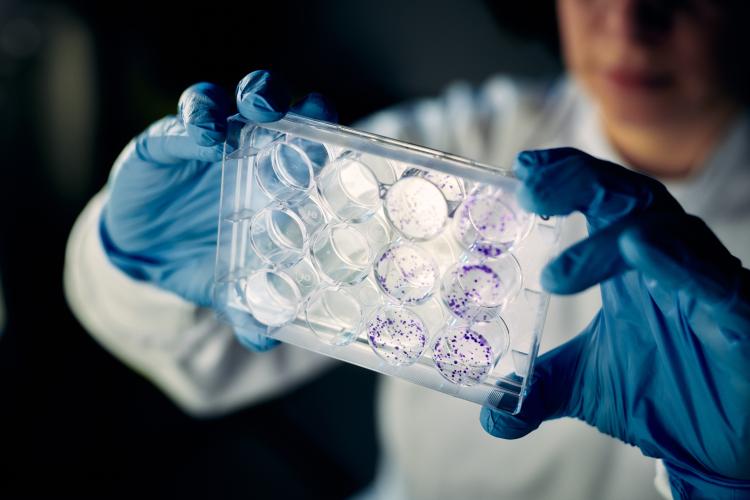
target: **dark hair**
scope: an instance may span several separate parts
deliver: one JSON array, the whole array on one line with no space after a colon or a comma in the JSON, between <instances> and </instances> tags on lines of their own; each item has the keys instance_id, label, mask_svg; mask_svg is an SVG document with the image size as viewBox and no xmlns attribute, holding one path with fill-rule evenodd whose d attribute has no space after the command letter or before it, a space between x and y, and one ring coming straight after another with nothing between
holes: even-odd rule
<instances>
[{"instance_id":1,"label":"dark hair","mask_svg":"<svg viewBox=\"0 0 750 500\"><path fill-rule=\"evenodd\" d=\"M524 2L509 2L505 0L483 0L487 7L493 15L497 23L506 31L520 38L539 41L554 54L559 54L559 37L557 19L556 4L555 0L532 0Z\"/></svg>"},{"instance_id":2,"label":"dark hair","mask_svg":"<svg viewBox=\"0 0 750 500\"><path fill-rule=\"evenodd\" d=\"M723 79L729 91L733 93L745 106L750 106L750 60L748 60L746 48L749 42L747 31L750 20L750 0L716 0L725 8L725 25L718 49L718 57Z\"/></svg>"}]
</instances>

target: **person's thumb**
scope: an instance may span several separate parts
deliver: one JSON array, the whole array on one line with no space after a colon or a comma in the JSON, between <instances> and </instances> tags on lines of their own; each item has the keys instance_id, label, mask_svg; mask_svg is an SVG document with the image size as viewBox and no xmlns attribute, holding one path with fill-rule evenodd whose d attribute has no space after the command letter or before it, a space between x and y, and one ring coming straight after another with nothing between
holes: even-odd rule
<instances>
[{"instance_id":1,"label":"person's thumb","mask_svg":"<svg viewBox=\"0 0 750 500\"><path fill-rule=\"evenodd\" d=\"M480 414L481 426L491 435L505 439L517 439L538 428L542 421L568 416L571 403L576 397L580 388L577 381L586 348L590 340L590 335L582 333L570 341L540 357L536 362L534 375L527 395L520 411L516 415L484 405Z\"/></svg>"},{"instance_id":2,"label":"person's thumb","mask_svg":"<svg viewBox=\"0 0 750 500\"><path fill-rule=\"evenodd\" d=\"M265 70L257 70L245 76L239 83L236 90L236 103L239 113L249 121L258 123L275 121L281 119L289 109L291 98L289 89L284 81L273 73Z\"/></svg>"}]
</instances>

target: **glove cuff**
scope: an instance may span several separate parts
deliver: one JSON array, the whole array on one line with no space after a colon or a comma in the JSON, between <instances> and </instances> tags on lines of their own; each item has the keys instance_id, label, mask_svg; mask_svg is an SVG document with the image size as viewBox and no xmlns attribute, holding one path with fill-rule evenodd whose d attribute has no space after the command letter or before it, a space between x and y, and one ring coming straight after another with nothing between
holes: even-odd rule
<instances>
[{"instance_id":1,"label":"glove cuff","mask_svg":"<svg viewBox=\"0 0 750 500\"><path fill-rule=\"evenodd\" d=\"M750 481L730 479L715 475L711 475L665 462L665 466L668 472L673 499L698 499L735 500L750 499Z\"/></svg>"},{"instance_id":2,"label":"glove cuff","mask_svg":"<svg viewBox=\"0 0 750 500\"><path fill-rule=\"evenodd\" d=\"M114 243L106 227L106 206L105 204L99 219L99 234L102 246L108 259L112 264L133 279L140 281L151 281L153 278L152 273L148 272L148 267L153 267L154 263L141 258L137 258L126 254L119 249Z\"/></svg>"}]
</instances>

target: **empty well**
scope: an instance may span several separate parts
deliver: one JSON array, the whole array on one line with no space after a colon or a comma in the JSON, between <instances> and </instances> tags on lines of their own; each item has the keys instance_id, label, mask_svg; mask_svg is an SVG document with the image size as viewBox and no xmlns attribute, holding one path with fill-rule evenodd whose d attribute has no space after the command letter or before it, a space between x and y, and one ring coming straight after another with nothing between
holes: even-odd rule
<instances>
[{"instance_id":1,"label":"empty well","mask_svg":"<svg viewBox=\"0 0 750 500\"><path fill-rule=\"evenodd\" d=\"M255 162L255 170L257 183L266 195L272 200L284 202L304 196L313 185L314 174L311 162L304 151L289 143L278 142L270 144L258 152Z\"/></svg>"},{"instance_id":2,"label":"empty well","mask_svg":"<svg viewBox=\"0 0 750 500\"><path fill-rule=\"evenodd\" d=\"M313 261L324 279L332 283L350 285L357 283L365 278L370 270L372 255L369 243L365 235L355 226L348 224L339 224L324 228L315 238L312 243L311 249Z\"/></svg>"},{"instance_id":3,"label":"empty well","mask_svg":"<svg viewBox=\"0 0 750 500\"><path fill-rule=\"evenodd\" d=\"M260 270L250 275L243 282L243 298L251 314L260 322L270 326L280 326L293 320L297 315L300 304L301 296L298 288L293 279L286 274L267 270Z\"/></svg>"},{"instance_id":4,"label":"empty well","mask_svg":"<svg viewBox=\"0 0 750 500\"><path fill-rule=\"evenodd\" d=\"M340 346L346 345L352 342L359 332L362 321L362 309L356 298L347 291L339 289L324 289L310 297L305 308L305 318L309 329L324 342L328 344Z\"/></svg>"}]
</instances>

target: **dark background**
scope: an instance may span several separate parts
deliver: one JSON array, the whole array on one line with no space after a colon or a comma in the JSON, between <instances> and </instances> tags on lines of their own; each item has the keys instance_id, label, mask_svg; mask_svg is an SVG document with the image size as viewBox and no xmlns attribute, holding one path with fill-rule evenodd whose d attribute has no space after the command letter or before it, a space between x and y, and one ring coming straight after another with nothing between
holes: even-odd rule
<instances>
[{"instance_id":1,"label":"dark background","mask_svg":"<svg viewBox=\"0 0 750 500\"><path fill-rule=\"evenodd\" d=\"M344 1L207 2L203 7L140 1L116 3L0 1L0 277L6 305L6 328L0 339L0 498L44 496L57 497L180 496L334 498L352 494L372 480L377 457L372 398L376 376L365 370L345 365L279 399L220 418L198 421L183 414L151 384L105 351L82 329L66 305L61 286L66 238L74 220L89 198L104 185L112 162L126 142L151 122L174 111L182 89L197 81L211 80L232 91L236 82L252 69L267 68L282 74L298 97L314 90L333 98L344 124L396 102L438 93L448 83L461 79L476 83L497 72L538 77L553 75L559 67L540 42L527 39L534 30L550 34L550 17L541 16L540 1L523 8L496 1L493 10L481 1L418 0ZM490 11L501 17L502 28Z\"/></svg>"}]
</instances>

